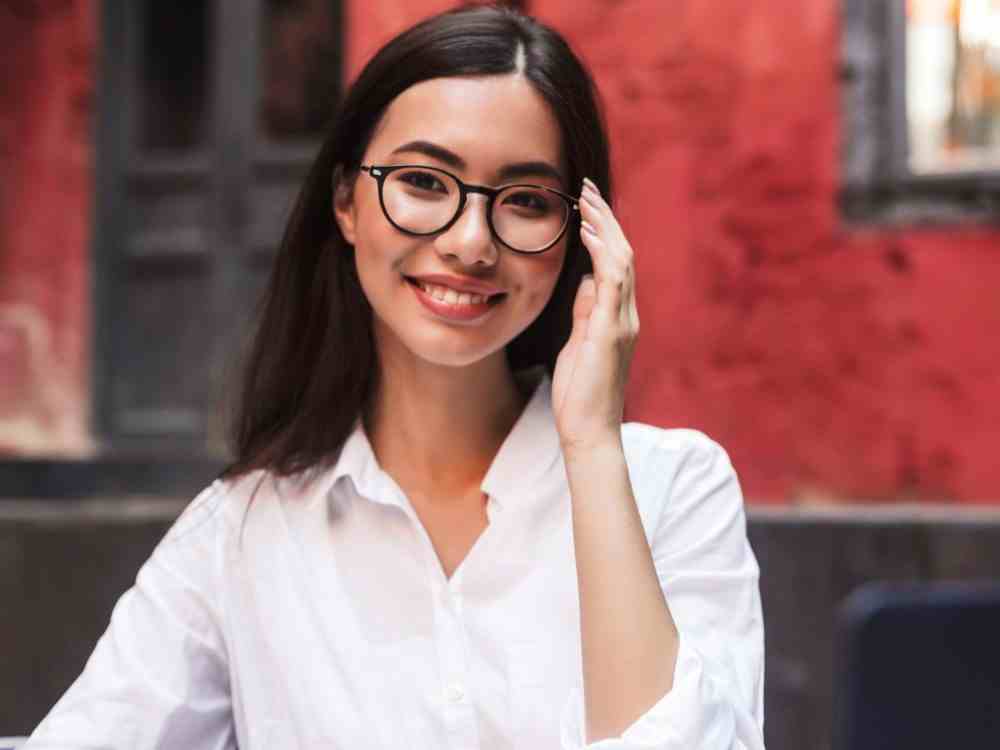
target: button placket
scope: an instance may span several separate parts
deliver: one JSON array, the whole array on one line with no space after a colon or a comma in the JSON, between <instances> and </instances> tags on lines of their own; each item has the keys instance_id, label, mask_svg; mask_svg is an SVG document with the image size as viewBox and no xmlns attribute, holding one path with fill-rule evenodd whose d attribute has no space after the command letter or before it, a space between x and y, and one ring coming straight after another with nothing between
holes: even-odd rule
<instances>
[{"instance_id":1,"label":"button placket","mask_svg":"<svg viewBox=\"0 0 1000 750\"><path fill-rule=\"evenodd\" d=\"M445 684L450 687L446 691L446 695L454 695L457 690L451 689L461 685L465 678L466 667L461 629L454 615L448 615L444 621L441 635L442 641L441 645L443 657L442 672ZM449 703L457 703L461 701L450 699Z\"/></svg>"},{"instance_id":2,"label":"button placket","mask_svg":"<svg viewBox=\"0 0 1000 750\"><path fill-rule=\"evenodd\" d=\"M447 686L445 693L446 700L452 704L460 704L465 702L466 694L464 686L458 682L453 682Z\"/></svg>"},{"instance_id":3,"label":"button placket","mask_svg":"<svg viewBox=\"0 0 1000 750\"><path fill-rule=\"evenodd\" d=\"M461 597L447 584L440 590L438 598L439 605L436 609L438 632L438 647L440 662L440 673L442 678L441 697L443 704L445 720L453 731L457 731L465 713L464 708L469 702L468 689L466 684L468 667L465 652L465 636L462 622Z\"/></svg>"}]
</instances>

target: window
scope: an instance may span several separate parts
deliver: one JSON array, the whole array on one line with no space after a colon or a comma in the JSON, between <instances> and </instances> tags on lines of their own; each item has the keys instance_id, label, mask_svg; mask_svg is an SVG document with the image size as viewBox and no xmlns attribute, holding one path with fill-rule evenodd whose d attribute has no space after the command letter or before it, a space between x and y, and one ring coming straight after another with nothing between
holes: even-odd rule
<instances>
[{"instance_id":1,"label":"window","mask_svg":"<svg viewBox=\"0 0 1000 750\"><path fill-rule=\"evenodd\" d=\"M843 0L844 22L842 78L843 146L842 158L843 176L842 205L847 218L888 223L947 223L995 219L1000 202L1000 0Z\"/></svg>"},{"instance_id":2,"label":"window","mask_svg":"<svg viewBox=\"0 0 1000 750\"><path fill-rule=\"evenodd\" d=\"M1000 170L1000 0L911 0L907 7L906 30L906 74L905 89L909 144L909 168L916 174L940 174Z\"/></svg>"}]
</instances>

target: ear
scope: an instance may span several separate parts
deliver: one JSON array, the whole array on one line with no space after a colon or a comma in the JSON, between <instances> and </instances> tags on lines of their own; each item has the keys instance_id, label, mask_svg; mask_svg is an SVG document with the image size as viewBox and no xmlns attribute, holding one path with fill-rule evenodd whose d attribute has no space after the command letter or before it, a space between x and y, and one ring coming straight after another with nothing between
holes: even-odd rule
<instances>
[{"instance_id":1,"label":"ear","mask_svg":"<svg viewBox=\"0 0 1000 750\"><path fill-rule=\"evenodd\" d=\"M356 214L353 193L356 176L344 175L342 165L337 165L334 171L333 181L334 185L333 206L334 215L342 235L349 244L355 245Z\"/></svg>"}]
</instances>

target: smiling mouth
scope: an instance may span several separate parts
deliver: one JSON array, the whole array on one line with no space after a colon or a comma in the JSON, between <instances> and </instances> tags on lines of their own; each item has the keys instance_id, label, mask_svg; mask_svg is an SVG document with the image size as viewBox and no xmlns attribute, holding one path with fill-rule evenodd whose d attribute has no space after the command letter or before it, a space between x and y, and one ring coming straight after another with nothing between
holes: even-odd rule
<instances>
[{"instance_id":1,"label":"smiling mouth","mask_svg":"<svg viewBox=\"0 0 1000 750\"><path fill-rule=\"evenodd\" d=\"M507 295L506 291L486 297L486 304L492 306L500 303ZM420 282L413 278L404 275L403 277L407 283L421 289L424 293L428 293L424 286L420 284Z\"/></svg>"}]
</instances>

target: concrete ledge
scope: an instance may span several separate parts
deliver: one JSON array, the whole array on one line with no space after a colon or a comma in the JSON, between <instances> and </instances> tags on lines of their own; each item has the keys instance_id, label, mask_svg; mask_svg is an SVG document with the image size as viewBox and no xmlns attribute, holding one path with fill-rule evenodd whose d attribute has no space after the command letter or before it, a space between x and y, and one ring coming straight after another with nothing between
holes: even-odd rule
<instances>
[{"instance_id":1,"label":"concrete ledge","mask_svg":"<svg viewBox=\"0 0 1000 750\"><path fill-rule=\"evenodd\" d=\"M995 505L961 506L950 503L869 503L787 506L747 505L747 516L750 523L808 524L817 523L875 526L899 524L924 524L965 525L1000 524L1000 499ZM193 497L176 497L132 494L113 497L64 499L38 499L0 498L0 523L7 521L66 523L89 520L128 523L138 520L173 520Z\"/></svg>"},{"instance_id":2,"label":"concrete ledge","mask_svg":"<svg viewBox=\"0 0 1000 750\"><path fill-rule=\"evenodd\" d=\"M790 506L748 506L747 513L749 522L774 523L813 523L817 522L856 525L873 525L927 523L954 525L979 524L1000 524L1000 498L995 505L960 506L953 503L866 503Z\"/></svg>"},{"instance_id":3,"label":"concrete ledge","mask_svg":"<svg viewBox=\"0 0 1000 750\"><path fill-rule=\"evenodd\" d=\"M88 522L122 524L153 521L172 522L190 501L167 498L129 496L131 497L81 500L62 500L55 502L48 500L34 500L0 499L0 523L19 523L49 525L79 524Z\"/></svg>"}]
</instances>

